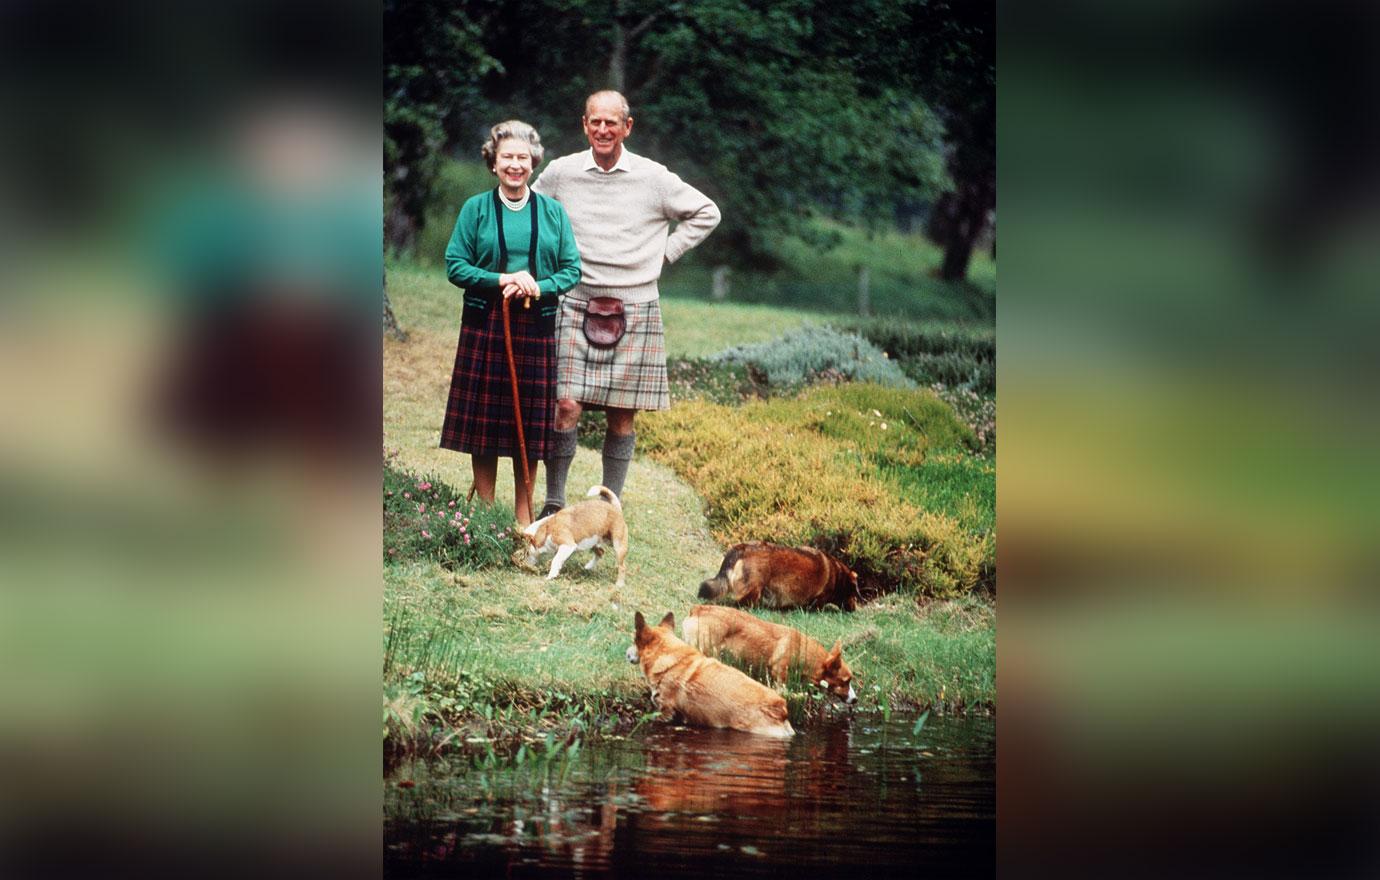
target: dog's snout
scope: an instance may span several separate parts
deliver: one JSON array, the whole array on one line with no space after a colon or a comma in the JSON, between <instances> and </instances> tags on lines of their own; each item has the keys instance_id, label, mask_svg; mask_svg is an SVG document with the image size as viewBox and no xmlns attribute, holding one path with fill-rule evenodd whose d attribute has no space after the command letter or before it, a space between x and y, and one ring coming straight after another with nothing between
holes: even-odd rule
<instances>
[{"instance_id":1,"label":"dog's snout","mask_svg":"<svg viewBox=\"0 0 1380 880\"><path fill-rule=\"evenodd\" d=\"M625 654L626 658L629 663L637 663L639 658L638 652L636 646L629 646Z\"/></svg>"},{"instance_id":2,"label":"dog's snout","mask_svg":"<svg viewBox=\"0 0 1380 880\"><path fill-rule=\"evenodd\" d=\"M698 593L698 597L702 599L708 599L713 598L713 593L710 581L704 581L700 586Z\"/></svg>"},{"instance_id":3,"label":"dog's snout","mask_svg":"<svg viewBox=\"0 0 1380 880\"><path fill-rule=\"evenodd\" d=\"M850 684L846 700L846 702L851 705L857 702L857 697L856 693Z\"/></svg>"}]
</instances>

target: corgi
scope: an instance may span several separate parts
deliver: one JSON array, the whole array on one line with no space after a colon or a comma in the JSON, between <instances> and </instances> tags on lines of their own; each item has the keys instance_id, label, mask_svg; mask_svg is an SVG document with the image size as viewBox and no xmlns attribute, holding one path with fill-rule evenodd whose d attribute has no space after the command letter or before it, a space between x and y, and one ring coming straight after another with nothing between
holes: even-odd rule
<instances>
[{"instance_id":1,"label":"corgi","mask_svg":"<svg viewBox=\"0 0 1380 880\"><path fill-rule=\"evenodd\" d=\"M701 605L693 608L682 624L683 640L708 656L722 651L737 658L751 668L763 670L774 682L784 682L792 668L798 669L804 678L850 705L858 700L852 684L852 672L841 657L841 640L827 652L818 641L790 627L763 620L741 610L719 606Z\"/></svg>"},{"instance_id":2,"label":"corgi","mask_svg":"<svg viewBox=\"0 0 1380 880\"><path fill-rule=\"evenodd\" d=\"M647 626L641 611L634 618L634 643L627 651L628 662L639 663L651 690L653 702L660 711L663 721L679 717L693 725L717 728L728 728L755 734L785 738L795 736L788 718L786 702L782 696L739 671L704 655L675 636L673 614L668 613L656 627Z\"/></svg>"},{"instance_id":3,"label":"corgi","mask_svg":"<svg viewBox=\"0 0 1380 880\"><path fill-rule=\"evenodd\" d=\"M555 579L570 556L577 550L592 550L594 555L583 568L591 571L604 552L601 542L611 543L617 557L617 588L624 588L628 547L628 534L619 499L610 489L596 485L587 492L586 500L531 523L522 532L528 542L527 564L535 565L541 553L550 550L556 551L546 580Z\"/></svg>"},{"instance_id":4,"label":"corgi","mask_svg":"<svg viewBox=\"0 0 1380 880\"><path fill-rule=\"evenodd\" d=\"M734 604L754 606L759 603L778 608L820 608L831 603L846 611L854 611L860 598L857 575L840 561L813 547L790 548L763 542L737 544L726 554L717 575L701 584L698 594L700 599L717 600L726 596Z\"/></svg>"}]
</instances>

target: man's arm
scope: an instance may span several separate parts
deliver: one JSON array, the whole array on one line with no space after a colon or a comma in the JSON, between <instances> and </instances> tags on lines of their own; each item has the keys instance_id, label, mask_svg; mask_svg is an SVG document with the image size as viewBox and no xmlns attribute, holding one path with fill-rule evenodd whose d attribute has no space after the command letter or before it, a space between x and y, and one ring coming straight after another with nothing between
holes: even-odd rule
<instances>
[{"instance_id":1,"label":"man's arm","mask_svg":"<svg viewBox=\"0 0 1380 880\"><path fill-rule=\"evenodd\" d=\"M716 204L700 191L681 180L676 174L667 171L664 185L663 210L667 218L678 221L678 225L668 238L665 253L666 263L673 263L685 253L703 241L721 221L721 214Z\"/></svg>"}]
</instances>

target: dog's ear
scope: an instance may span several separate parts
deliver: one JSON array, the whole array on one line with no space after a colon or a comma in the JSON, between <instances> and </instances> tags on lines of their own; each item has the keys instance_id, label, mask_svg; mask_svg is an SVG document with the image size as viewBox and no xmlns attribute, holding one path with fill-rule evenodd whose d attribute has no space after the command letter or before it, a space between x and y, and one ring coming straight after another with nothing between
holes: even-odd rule
<instances>
[{"instance_id":1,"label":"dog's ear","mask_svg":"<svg viewBox=\"0 0 1380 880\"><path fill-rule=\"evenodd\" d=\"M646 628L645 619L639 610L635 615L634 621L635 625L635 631L639 632Z\"/></svg>"},{"instance_id":2,"label":"dog's ear","mask_svg":"<svg viewBox=\"0 0 1380 880\"><path fill-rule=\"evenodd\" d=\"M823 665L826 668L837 668L841 660L841 640L836 640L835 644L826 657Z\"/></svg>"},{"instance_id":3,"label":"dog's ear","mask_svg":"<svg viewBox=\"0 0 1380 880\"><path fill-rule=\"evenodd\" d=\"M673 613L669 612L663 617L659 625L659 626L674 630L675 622Z\"/></svg>"}]
</instances>

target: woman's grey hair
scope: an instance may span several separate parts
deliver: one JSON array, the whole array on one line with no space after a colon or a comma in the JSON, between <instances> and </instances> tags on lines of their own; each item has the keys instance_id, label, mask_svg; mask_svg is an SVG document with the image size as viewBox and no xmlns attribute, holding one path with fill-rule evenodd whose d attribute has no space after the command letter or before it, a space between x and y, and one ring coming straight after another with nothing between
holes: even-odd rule
<instances>
[{"instance_id":1,"label":"woman's grey hair","mask_svg":"<svg viewBox=\"0 0 1380 880\"><path fill-rule=\"evenodd\" d=\"M514 139L526 142L529 147L534 169L541 161L544 153L539 134L530 124L517 120L508 120L492 127L489 138L481 147L481 153L490 171L494 171L498 146L503 139Z\"/></svg>"}]
</instances>

